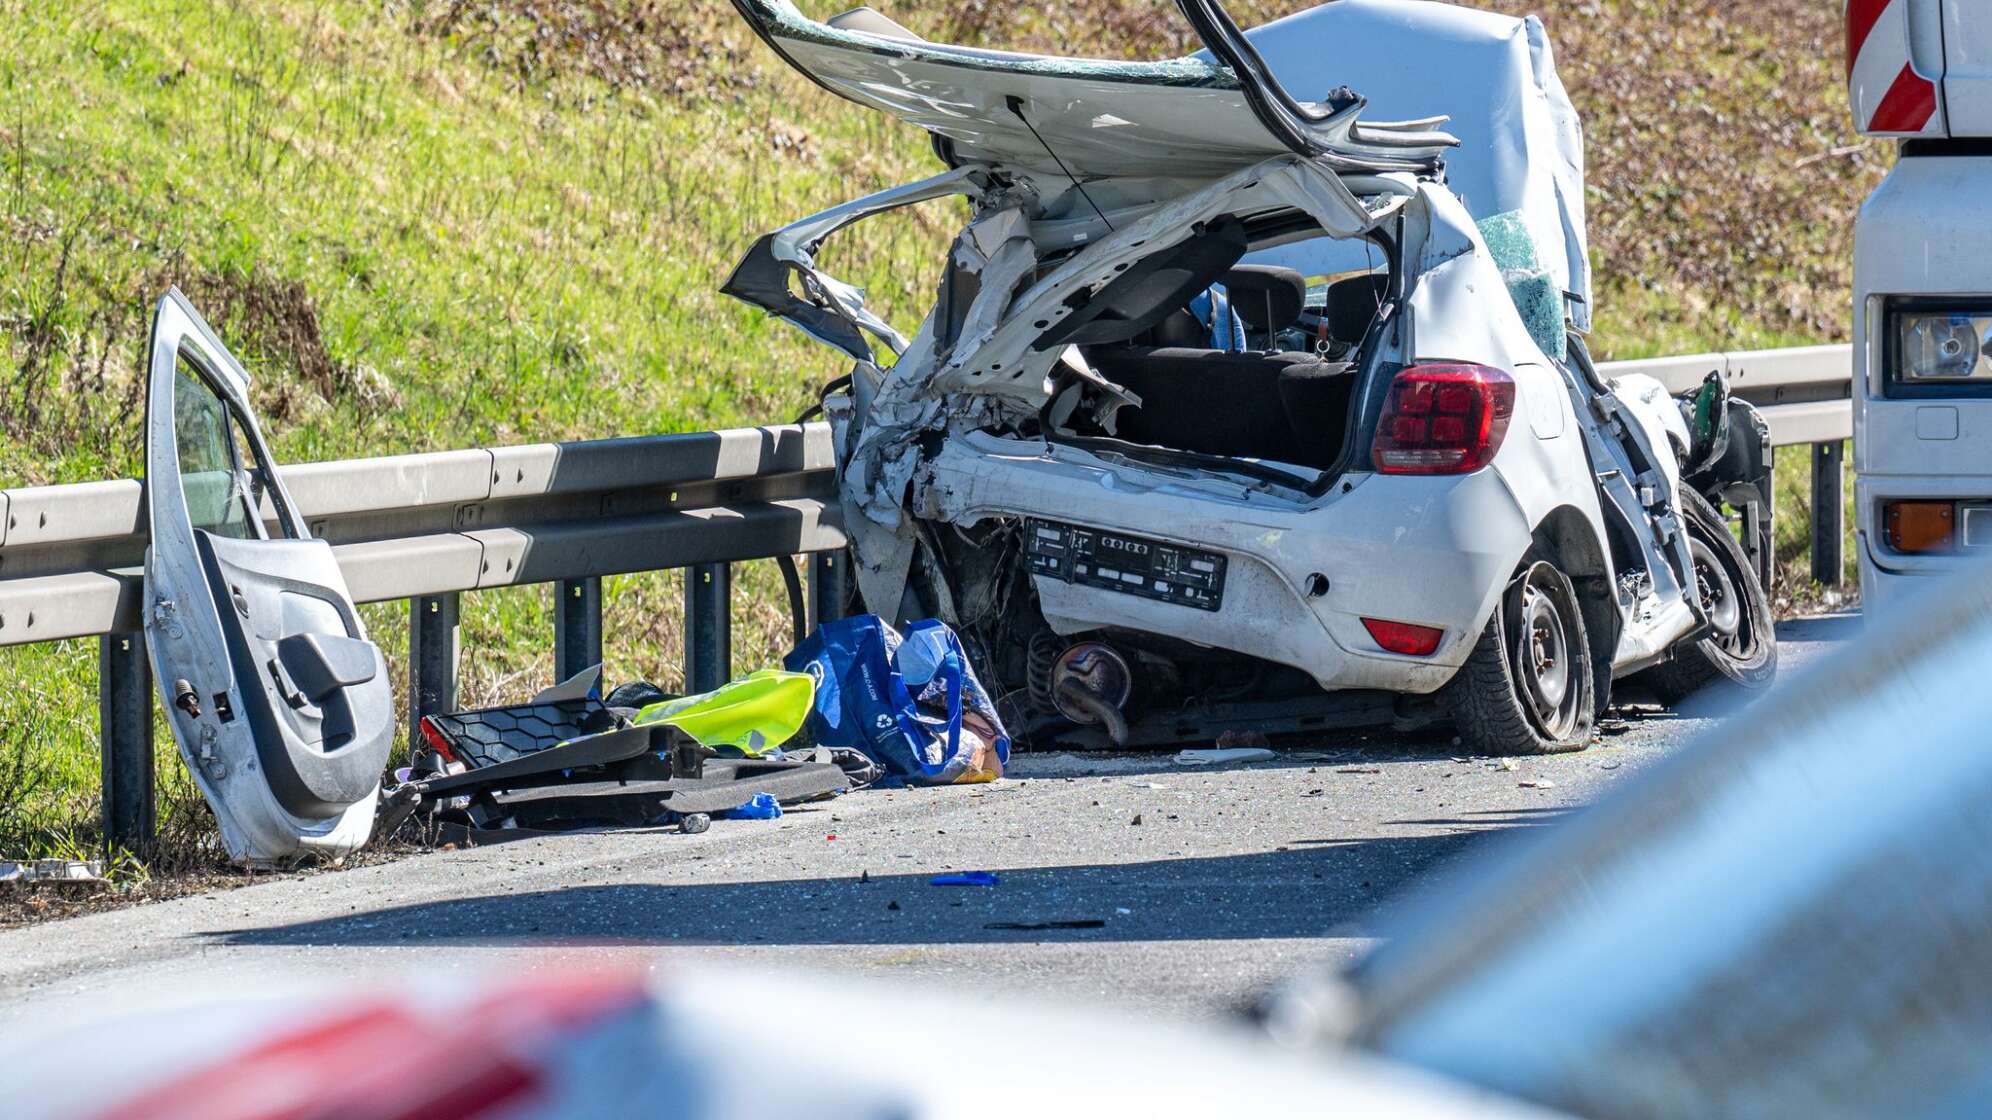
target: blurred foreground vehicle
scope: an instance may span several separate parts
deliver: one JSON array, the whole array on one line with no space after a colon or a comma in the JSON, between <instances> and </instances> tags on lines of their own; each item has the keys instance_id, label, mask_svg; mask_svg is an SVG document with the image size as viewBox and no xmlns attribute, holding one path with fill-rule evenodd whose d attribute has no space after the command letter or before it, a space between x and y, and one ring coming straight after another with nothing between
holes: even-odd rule
<instances>
[{"instance_id":1,"label":"blurred foreground vehicle","mask_svg":"<svg viewBox=\"0 0 1992 1120\"><path fill-rule=\"evenodd\" d=\"M1768 540L1766 438L1760 419L1714 380L1682 402L1644 376L1604 381L1589 360L1581 137L1540 23L1414 0L1342 0L1242 33L1214 0L1180 0L1207 51L1166 62L1118 62L1034 56L929 43L869 8L814 22L783 0L735 0L769 47L828 90L927 130L944 172L806 217L757 241L724 289L797 325L855 363L822 402L837 438L841 492L866 607L888 619L939 617L959 629L1012 699L1012 729L1085 745L1173 744L1247 726L1271 733L1450 716L1473 751L1510 754L1583 748L1617 678L1641 671L1671 700L1716 677L1761 687L1774 675L1776 646L1762 581ZM932 310L910 339L866 309L862 292L815 267L824 239L856 221L924 201L967 201ZM1387 124L1364 116L1371 101L1412 119ZM1743 515L1743 547L1719 511L1728 503Z\"/></svg>"},{"instance_id":2,"label":"blurred foreground vehicle","mask_svg":"<svg viewBox=\"0 0 1992 1120\"><path fill-rule=\"evenodd\" d=\"M1975 566L1815 669L1546 835L1442 877L1352 975L1298 981L1269 1004L1268 1023L1288 1041L1359 1048L1580 1115L1607 1117L1969 1117L1992 1112L1992 820L1985 808L1992 795L1992 700L1979 678L1992 652L1992 571Z\"/></svg>"},{"instance_id":3,"label":"blurred foreground vehicle","mask_svg":"<svg viewBox=\"0 0 1992 1120\"><path fill-rule=\"evenodd\" d=\"M895 985L716 969L658 970L651 977L542 966L532 974L444 970L432 976L379 977L379 987L280 985L278 990L168 1006L92 1022L36 1026L37 1039L0 1048L9 1067L9 1120L279 1120L432 1120L672 1117L687 1120L758 1120L770 1117L867 1120L1018 1116L1212 1117L1236 1114L1247 1098L1254 1112L1519 1120L1544 1114L1480 1091L1350 1054L1325 1060L1286 1053L1236 1030L1136 1022L1092 1012L1053 1011L996 1000L939 997Z\"/></svg>"}]
</instances>

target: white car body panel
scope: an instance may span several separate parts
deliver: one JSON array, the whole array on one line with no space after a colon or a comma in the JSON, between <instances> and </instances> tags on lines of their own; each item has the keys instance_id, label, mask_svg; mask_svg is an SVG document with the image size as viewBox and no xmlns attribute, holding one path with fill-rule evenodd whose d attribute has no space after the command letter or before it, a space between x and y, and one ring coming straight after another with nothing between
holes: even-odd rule
<instances>
[{"instance_id":1,"label":"white car body panel","mask_svg":"<svg viewBox=\"0 0 1992 1120\"><path fill-rule=\"evenodd\" d=\"M762 38L800 71L840 95L920 127L952 145L959 159L1001 165L1031 181L1048 200L1073 181L1162 174L1187 179L1215 179L1288 150L1259 123L1234 73L1205 56L1143 62L1041 56L928 42L864 19L809 20L786 0L735 0L735 6ZM1347 159L1377 165L1374 169L1409 168L1453 144L1451 137L1422 127L1432 122L1359 125L1350 111L1316 129L1317 138Z\"/></svg>"},{"instance_id":2,"label":"white car body panel","mask_svg":"<svg viewBox=\"0 0 1992 1120\"><path fill-rule=\"evenodd\" d=\"M1426 694L1444 684L1470 650L1516 560L1528 547L1532 525L1501 473L1490 469L1463 476L1414 478L1353 474L1321 498L1198 474L1172 480L1168 473L1074 448L972 433L951 439L922 475L920 513L965 526L996 516L1069 520L1224 553L1228 561L1224 610L1207 611L1036 576L1041 608L1057 633L1072 634L1112 626L1170 635L1192 643L1247 653L1309 672L1326 689L1371 688ZM1418 659L1384 652L1362 625L1362 614L1437 626L1447 632L1436 654ZM1315 573L1328 577L1327 593L1310 597L1306 585Z\"/></svg>"}]
</instances>

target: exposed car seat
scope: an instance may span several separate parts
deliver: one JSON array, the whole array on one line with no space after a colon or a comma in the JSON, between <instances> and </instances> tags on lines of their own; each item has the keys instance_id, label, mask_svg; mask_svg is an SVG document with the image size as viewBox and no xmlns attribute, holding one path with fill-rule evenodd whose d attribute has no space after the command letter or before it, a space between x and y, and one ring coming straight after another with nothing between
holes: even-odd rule
<instances>
[{"instance_id":1,"label":"exposed car seat","mask_svg":"<svg viewBox=\"0 0 1992 1120\"><path fill-rule=\"evenodd\" d=\"M1179 309L1165 318L1153 328L1149 335L1149 340L1153 347L1178 348L1203 348L1209 345L1211 330L1188 309Z\"/></svg>"},{"instance_id":2,"label":"exposed car seat","mask_svg":"<svg viewBox=\"0 0 1992 1120\"><path fill-rule=\"evenodd\" d=\"M1311 354L1291 352L1236 352L1174 347L1102 347L1089 350L1088 357L1098 373L1139 395L1144 404L1119 411L1115 435L1129 441L1212 455L1268 459L1321 469L1332 466L1341 453L1348 404L1355 379L1350 364L1324 361Z\"/></svg>"},{"instance_id":3,"label":"exposed car seat","mask_svg":"<svg viewBox=\"0 0 1992 1120\"><path fill-rule=\"evenodd\" d=\"M1227 291L1232 308L1251 330L1267 335L1291 325L1299 316L1305 304L1307 285L1299 271L1287 267L1260 265L1239 265L1226 272L1221 281Z\"/></svg>"},{"instance_id":4,"label":"exposed car seat","mask_svg":"<svg viewBox=\"0 0 1992 1120\"><path fill-rule=\"evenodd\" d=\"M1327 286L1325 311L1328 338L1352 348L1360 343L1377 315L1380 305L1388 297L1390 278L1387 273L1373 273L1342 278Z\"/></svg>"}]
</instances>

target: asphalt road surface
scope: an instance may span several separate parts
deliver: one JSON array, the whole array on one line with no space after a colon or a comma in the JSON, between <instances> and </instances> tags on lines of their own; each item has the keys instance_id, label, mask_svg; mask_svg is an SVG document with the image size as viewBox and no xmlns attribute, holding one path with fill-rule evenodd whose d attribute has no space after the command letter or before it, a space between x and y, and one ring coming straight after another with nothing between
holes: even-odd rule
<instances>
[{"instance_id":1,"label":"asphalt road surface","mask_svg":"<svg viewBox=\"0 0 1992 1120\"><path fill-rule=\"evenodd\" d=\"M569 836L419 856L0 932L0 1037L38 1030L54 1016L137 998L133 993L258 987L272 980L498 966L510 971L581 956L677 961L706 958L894 976L975 993L1020 993L1198 1017L1224 1015L1267 983L1311 961L1350 959L1379 933L1378 904L1417 888L1458 858L1547 827L1686 743L1714 717L1691 702L1682 713L1645 708L1610 723L1601 743L1579 754L1512 761L1463 758L1447 734L1334 738L1284 751L1276 762L1214 769L1177 766L1169 755L1015 755L1010 778L989 786L861 792L769 822L721 820L702 836L655 830ZM1784 624L1781 655L1787 675L1859 632L1856 618L1832 617ZM961 869L997 872L997 886L933 887L931 877ZM1074 928L1017 929L1039 923L1082 923Z\"/></svg>"}]
</instances>

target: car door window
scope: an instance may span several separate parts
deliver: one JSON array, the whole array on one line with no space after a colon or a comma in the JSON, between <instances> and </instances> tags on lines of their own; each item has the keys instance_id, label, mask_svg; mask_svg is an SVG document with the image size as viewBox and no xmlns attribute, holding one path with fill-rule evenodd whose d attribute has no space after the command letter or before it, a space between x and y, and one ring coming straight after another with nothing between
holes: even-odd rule
<instances>
[{"instance_id":1,"label":"car door window","mask_svg":"<svg viewBox=\"0 0 1992 1120\"><path fill-rule=\"evenodd\" d=\"M244 455L248 445L228 407L196 367L184 355L178 360L175 378L174 419L181 482L192 527L234 539L256 539L264 536L256 510L261 493L260 468L252 455Z\"/></svg>"}]
</instances>

